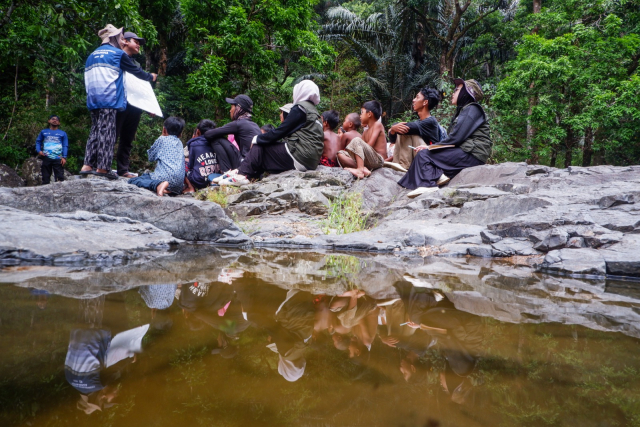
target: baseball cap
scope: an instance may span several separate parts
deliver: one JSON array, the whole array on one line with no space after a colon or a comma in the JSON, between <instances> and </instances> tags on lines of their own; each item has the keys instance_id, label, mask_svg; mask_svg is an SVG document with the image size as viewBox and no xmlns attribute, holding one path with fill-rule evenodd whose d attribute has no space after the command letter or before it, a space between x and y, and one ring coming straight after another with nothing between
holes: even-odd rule
<instances>
[{"instance_id":1,"label":"baseball cap","mask_svg":"<svg viewBox=\"0 0 640 427\"><path fill-rule=\"evenodd\" d=\"M247 112L252 113L253 102L250 97L244 94L240 94L234 98L225 98L226 102L233 105L238 105Z\"/></svg>"},{"instance_id":2,"label":"baseball cap","mask_svg":"<svg viewBox=\"0 0 640 427\"><path fill-rule=\"evenodd\" d=\"M101 38L103 43L108 43L109 41L109 37L116 36L121 33L122 33L123 27L119 28L119 29L115 27L111 24L107 24L105 27L98 32L98 36Z\"/></svg>"},{"instance_id":3,"label":"baseball cap","mask_svg":"<svg viewBox=\"0 0 640 427\"><path fill-rule=\"evenodd\" d=\"M279 108L279 109L284 112L288 114L291 110L291 109L294 105L293 103L289 103Z\"/></svg>"},{"instance_id":4,"label":"baseball cap","mask_svg":"<svg viewBox=\"0 0 640 427\"><path fill-rule=\"evenodd\" d=\"M50 120L54 118L58 118L56 119L60 120L60 117L59 116L54 114L54 115L49 116L49 119L47 120Z\"/></svg>"},{"instance_id":5,"label":"baseball cap","mask_svg":"<svg viewBox=\"0 0 640 427\"><path fill-rule=\"evenodd\" d=\"M481 88L480 84L474 79L466 80L461 79L463 78L457 78L452 80L456 86L460 84L464 85L466 90L473 99L477 102L481 101L483 99L484 95Z\"/></svg>"},{"instance_id":6,"label":"baseball cap","mask_svg":"<svg viewBox=\"0 0 640 427\"><path fill-rule=\"evenodd\" d=\"M146 39L140 37L136 34L132 32L125 32L123 36L124 36L125 39L136 39L142 47L146 42Z\"/></svg>"}]
</instances>

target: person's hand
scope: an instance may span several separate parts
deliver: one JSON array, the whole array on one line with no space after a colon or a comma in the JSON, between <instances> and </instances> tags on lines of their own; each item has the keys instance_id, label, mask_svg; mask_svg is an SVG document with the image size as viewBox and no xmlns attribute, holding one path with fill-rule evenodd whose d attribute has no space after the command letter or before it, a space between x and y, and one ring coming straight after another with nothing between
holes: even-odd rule
<instances>
[{"instance_id":1,"label":"person's hand","mask_svg":"<svg viewBox=\"0 0 640 427\"><path fill-rule=\"evenodd\" d=\"M399 122L401 123L397 123L392 126L391 125L390 132L392 134L399 134L403 135L407 133L409 131L409 127L407 125L406 127L406 122Z\"/></svg>"},{"instance_id":2,"label":"person's hand","mask_svg":"<svg viewBox=\"0 0 640 427\"><path fill-rule=\"evenodd\" d=\"M153 75L153 80L154 82L157 81L157 74L155 73L151 73L152 77Z\"/></svg>"},{"instance_id":3,"label":"person's hand","mask_svg":"<svg viewBox=\"0 0 640 427\"><path fill-rule=\"evenodd\" d=\"M426 146L418 146L420 147L416 147L414 150L416 153L423 150L428 149L428 147Z\"/></svg>"},{"instance_id":4,"label":"person's hand","mask_svg":"<svg viewBox=\"0 0 640 427\"><path fill-rule=\"evenodd\" d=\"M63 166L65 165L67 160L65 158L61 158L61 165Z\"/></svg>"},{"instance_id":5,"label":"person's hand","mask_svg":"<svg viewBox=\"0 0 640 427\"><path fill-rule=\"evenodd\" d=\"M38 154L39 155L44 157L45 155L43 151L39 151Z\"/></svg>"},{"instance_id":6,"label":"person's hand","mask_svg":"<svg viewBox=\"0 0 640 427\"><path fill-rule=\"evenodd\" d=\"M410 328L416 329L420 328L420 325L415 323L411 321L409 321L408 323L407 321L407 326L412 327Z\"/></svg>"},{"instance_id":7,"label":"person's hand","mask_svg":"<svg viewBox=\"0 0 640 427\"><path fill-rule=\"evenodd\" d=\"M399 339L392 336L388 336L386 337L380 337L381 341L387 345L395 348L397 343L399 342Z\"/></svg>"}]
</instances>

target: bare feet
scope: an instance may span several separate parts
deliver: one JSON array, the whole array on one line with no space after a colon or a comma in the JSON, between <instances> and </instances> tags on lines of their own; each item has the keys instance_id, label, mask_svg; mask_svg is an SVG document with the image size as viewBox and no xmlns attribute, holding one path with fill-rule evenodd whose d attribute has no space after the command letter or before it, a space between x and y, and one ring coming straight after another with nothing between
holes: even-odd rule
<instances>
[{"instance_id":1,"label":"bare feet","mask_svg":"<svg viewBox=\"0 0 640 427\"><path fill-rule=\"evenodd\" d=\"M365 177L364 172L358 169L352 168L345 168L346 171L348 171L353 174L356 178L361 179Z\"/></svg>"},{"instance_id":2,"label":"bare feet","mask_svg":"<svg viewBox=\"0 0 640 427\"><path fill-rule=\"evenodd\" d=\"M186 185L182 193L185 194L189 193L193 193L195 192L195 188L189 183L189 185Z\"/></svg>"},{"instance_id":3,"label":"bare feet","mask_svg":"<svg viewBox=\"0 0 640 427\"><path fill-rule=\"evenodd\" d=\"M162 183L158 185L156 191L158 196L162 197L164 194L168 194L169 192L167 189L169 185L168 181L163 181Z\"/></svg>"}]
</instances>

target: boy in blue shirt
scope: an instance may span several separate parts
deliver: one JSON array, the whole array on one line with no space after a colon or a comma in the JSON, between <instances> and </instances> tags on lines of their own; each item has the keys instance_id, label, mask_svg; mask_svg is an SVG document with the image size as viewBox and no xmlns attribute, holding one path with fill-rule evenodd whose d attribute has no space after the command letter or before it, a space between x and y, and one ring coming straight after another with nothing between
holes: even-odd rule
<instances>
[{"instance_id":1,"label":"boy in blue shirt","mask_svg":"<svg viewBox=\"0 0 640 427\"><path fill-rule=\"evenodd\" d=\"M66 132L59 129L60 123L60 118L56 115L51 115L48 121L50 127L41 131L36 140L36 150L39 156L43 156L41 169L42 177L42 184L49 184L52 172L55 174L56 181L60 182L64 181L64 166L66 162L68 147L68 138Z\"/></svg>"},{"instance_id":2,"label":"boy in blue shirt","mask_svg":"<svg viewBox=\"0 0 640 427\"><path fill-rule=\"evenodd\" d=\"M182 194L185 177L184 149L180 137L184 128L185 124L184 120L173 116L166 119L164 123L162 135L155 142L148 151L148 160L152 162L157 162L154 172L130 179L128 183L155 192L159 197L167 194Z\"/></svg>"}]
</instances>

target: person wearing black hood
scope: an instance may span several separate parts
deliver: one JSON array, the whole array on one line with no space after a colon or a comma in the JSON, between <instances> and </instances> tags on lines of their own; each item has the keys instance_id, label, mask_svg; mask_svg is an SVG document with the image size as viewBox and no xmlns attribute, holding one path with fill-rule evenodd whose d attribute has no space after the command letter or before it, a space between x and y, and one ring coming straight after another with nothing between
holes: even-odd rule
<instances>
[{"instance_id":1,"label":"person wearing black hood","mask_svg":"<svg viewBox=\"0 0 640 427\"><path fill-rule=\"evenodd\" d=\"M232 98L226 98L226 102L231 104L230 115L232 121L221 127L207 131L203 136L211 143L221 137L225 137L230 134L234 135L235 140L239 147L241 158L244 159L247 155L251 146L252 139L256 136L261 134L260 128L251 118L252 114L253 102L249 96L242 94Z\"/></svg>"},{"instance_id":2,"label":"person wearing black hood","mask_svg":"<svg viewBox=\"0 0 640 427\"><path fill-rule=\"evenodd\" d=\"M204 135L210 131L217 130L215 122L205 119L200 121L193 135L193 138L187 142L188 157L189 159L188 168L185 179L185 188L184 193L190 192L207 187L209 183L208 177L212 174L217 175L222 174L232 169L238 168L241 162L238 150L225 138L221 136L207 140Z\"/></svg>"},{"instance_id":3,"label":"person wearing black hood","mask_svg":"<svg viewBox=\"0 0 640 427\"><path fill-rule=\"evenodd\" d=\"M478 81L472 80L454 79L456 87L452 97L452 104L458 106L448 132L448 137L439 142L438 146L449 146L433 150L426 146L417 147L415 158L408 171L398 184L413 191L407 195L411 198L430 191L436 191L437 187L443 185L465 168L485 164L491 154L492 142L488 122L485 113L479 102L484 97Z\"/></svg>"}]
</instances>

